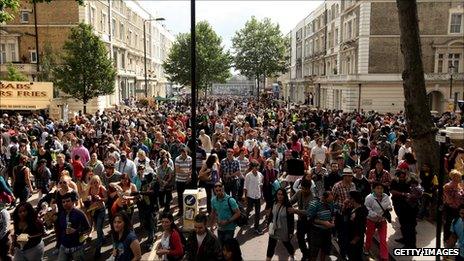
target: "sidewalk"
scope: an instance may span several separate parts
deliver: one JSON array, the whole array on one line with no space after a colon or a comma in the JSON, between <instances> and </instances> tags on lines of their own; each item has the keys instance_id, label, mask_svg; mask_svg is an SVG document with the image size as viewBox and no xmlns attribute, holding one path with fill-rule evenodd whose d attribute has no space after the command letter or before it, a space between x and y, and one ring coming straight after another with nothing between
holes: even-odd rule
<instances>
[{"instance_id":1,"label":"sidewalk","mask_svg":"<svg viewBox=\"0 0 464 261\"><path fill-rule=\"evenodd\" d=\"M398 256L393 256L393 250L396 248L403 248L402 244L396 242L395 239L401 238L400 226L396 215L393 210L392 215L392 219L394 221L390 224L388 224L387 233L387 239L388 247L391 259L398 261L408 261L413 260L430 261L435 260L435 257L430 257L416 256L412 257ZM418 222L416 227L417 235L417 248L436 248L436 226L428 221L424 220ZM377 240L377 236L375 236L375 240Z\"/></svg>"}]
</instances>

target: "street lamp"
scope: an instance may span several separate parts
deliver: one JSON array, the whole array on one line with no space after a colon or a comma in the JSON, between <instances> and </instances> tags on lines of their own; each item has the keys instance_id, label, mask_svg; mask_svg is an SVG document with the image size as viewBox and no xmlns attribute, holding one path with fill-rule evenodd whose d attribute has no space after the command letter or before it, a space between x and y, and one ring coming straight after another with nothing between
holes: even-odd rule
<instances>
[{"instance_id":1,"label":"street lamp","mask_svg":"<svg viewBox=\"0 0 464 261\"><path fill-rule=\"evenodd\" d=\"M453 90L452 92L453 84L453 74L455 66L454 67L451 63L448 68L449 69L450 79L450 85L449 89L450 87L449 93L450 91L450 100L453 100L453 111L455 111L455 106L456 102L453 98Z\"/></svg>"},{"instance_id":2,"label":"street lamp","mask_svg":"<svg viewBox=\"0 0 464 261\"><path fill-rule=\"evenodd\" d=\"M147 68L147 61L146 42L146 22L155 21L163 21L166 19L164 18L152 18L154 19L149 19L143 20L143 30L144 48L144 75L145 87L144 91L146 99L148 96L148 87Z\"/></svg>"}]
</instances>

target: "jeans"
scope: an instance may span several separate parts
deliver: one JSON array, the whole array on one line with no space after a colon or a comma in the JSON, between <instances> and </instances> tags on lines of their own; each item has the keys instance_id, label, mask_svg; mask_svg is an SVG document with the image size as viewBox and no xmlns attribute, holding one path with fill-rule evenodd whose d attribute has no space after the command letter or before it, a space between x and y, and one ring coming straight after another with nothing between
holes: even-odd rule
<instances>
[{"instance_id":1,"label":"jeans","mask_svg":"<svg viewBox=\"0 0 464 261\"><path fill-rule=\"evenodd\" d=\"M248 197L247 198L247 204L246 213L248 218L249 216L249 215L253 207L254 207L255 214L254 217L254 229L259 229L260 211L260 199L255 199Z\"/></svg>"},{"instance_id":2,"label":"jeans","mask_svg":"<svg viewBox=\"0 0 464 261\"><path fill-rule=\"evenodd\" d=\"M183 194L186 188L187 184L184 182L176 182L176 187L178 202L179 215L182 214L183 214Z\"/></svg>"},{"instance_id":3,"label":"jeans","mask_svg":"<svg viewBox=\"0 0 464 261\"><path fill-rule=\"evenodd\" d=\"M419 216L420 218L429 217L430 213L429 207L430 208L433 200L432 195L430 195L425 193L422 195L421 206L419 213Z\"/></svg>"},{"instance_id":4,"label":"jeans","mask_svg":"<svg viewBox=\"0 0 464 261\"><path fill-rule=\"evenodd\" d=\"M308 221L304 218L302 219L297 221L297 232L296 230L297 239L300 250L301 251L303 255L303 259L309 258L309 251L308 242L310 238L310 225Z\"/></svg>"},{"instance_id":5,"label":"jeans","mask_svg":"<svg viewBox=\"0 0 464 261\"><path fill-rule=\"evenodd\" d=\"M159 194L159 200L160 208L163 208L164 206L164 212L170 212L170 206L172 199L172 191L170 190L168 191L160 191Z\"/></svg>"},{"instance_id":6,"label":"jeans","mask_svg":"<svg viewBox=\"0 0 464 261\"><path fill-rule=\"evenodd\" d=\"M199 183L199 187L201 187L205 189L207 197L207 212L210 213L211 213L211 207L212 191L214 187L214 184L210 184L205 182L200 181Z\"/></svg>"},{"instance_id":7,"label":"jeans","mask_svg":"<svg viewBox=\"0 0 464 261\"><path fill-rule=\"evenodd\" d=\"M444 205L444 213L445 217L444 228L444 238L445 242L446 242L451 234L450 228L451 228L452 221L459 216L459 210L454 208L452 208L446 205Z\"/></svg>"},{"instance_id":8,"label":"jeans","mask_svg":"<svg viewBox=\"0 0 464 261\"><path fill-rule=\"evenodd\" d=\"M143 229L146 230L148 238L148 242L152 243L154 239L155 228L156 220L155 222L154 212L152 207L142 203L139 203L138 206L139 213L139 217Z\"/></svg>"},{"instance_id":9,"label":"jeans","mask_svg":"<svg viewBox=\"0 0 464 261\"><path fill-rule=\"evenodd\" d=\"M277 239L270 237L269 238L268 243L267 252L266 256L269 258L272 258L275 252L275 250L277 243ZM283 244L287 250L290 256L293 256L295 252L294 248L290 241L282 241Z\"/></svg>"},{"instance_id":10,"label":"jeans","mask_svg":"<svg viewBox=\"0 0 464 261\"><path fill-rule=\"evenodd\" d=\"M373 236L376 230L378 231L380 247L380 258L384 260L388 260L388 249L386 235L387 237L387 223L388 222L384 221L377 223L367 219L367 226L365 244L365 250L368 251L370 250Z\"/></svg>"},{"instance_id":11,"label":"jeans","mask_svg":"<svg viewBox=\"0 0 464 261\"><path fill-rule=\"evenodd\" d=\"M243 198L244 188L244 178L239 178L238 183L237 198L239 199Z\"/></svg>"},{"instance_id":12,"label":"jeans","mask_svg":"<svg viewBox=\"0 0 464 261\"><path fill-rule=\"evenodd\" d=\"M222 247L223 243L229 239L233 239L234 237L234 230L218 230L218 239Z\"/></svg>"},{"instance_id":13,"label":"jeans","mask_svg":"<svg viewBox=\"0 0 464 261\"><path fill-rule=\"evenodd\" d=\"M9 250L11 245L10 238L10 232L7 232L4 237L0 239L0 249L4 249L4 251L0 251L0 260L9 261L13 260L11 256L7 250Z\"/></svg>"},{"instance_id":14,"label":"jeans","mask_svg":"<svg viewBox=\"0 0 464 261\"><path fill-rule=\"evenodd\" d=\"M416 248L416 224L417 226L416 216L418 211L417 208L406 208L408 209L403 209L402 212L398 213L397 212L400 225L400 229L405 243L404 247L407 248Z\"/></svg>"},{"instance_id":15,"label":"jeans","mask_svg":"<svg viewBox=\"0 0 464 261\"><path fill-rule=\"evenodd\" d=\"M79 261L84 261L85 259L85 255L83 246L76 251L72 253L67 253L65 252L65 248L64 246L60 246L58 257L57 261L66 261L70 260Z\"/></svg>"},{"instance_id":16,"label":"jeans","mask_svg":"<svg viewBox=\"0 0 464 261\"><path fill-rule=\"evenodd\" d=\"M26 250L22 250L18 248L15 248L15 252L14 259L12 260L19 261L28 261L41 260L43 259L44 251L44 244L43 239L40 243L33 247ZM1 250L6 252L8 252L5 250Z\"/></svg>"},{"instance_id":17,"label":"jeans","mask_svg":"<svg viewBox=\"0 0 464 261\"><path fill-rule=\"evenodd\" d=\"M101 208L101 209L96 210L94 214L93 215L93 220L95 224L95 228L97 232L97 237L96 248L95 252L98 253L100 253L101 247L103 245L104 241L104 234L103 230L106 213L105 212L105 208Z\"/></svg>"},{"instance_id":18,"label":"jeans","mask_svg":"<svg viewBox=\"0 0 464 261\"><path fill-rule=\"evenodd\" d=\"M238 200L238 180L236 179L231 179L231 180L224 182L224 189L225 193L230 195L231 196L235 199Z\"/></svg>"}]
</instances>

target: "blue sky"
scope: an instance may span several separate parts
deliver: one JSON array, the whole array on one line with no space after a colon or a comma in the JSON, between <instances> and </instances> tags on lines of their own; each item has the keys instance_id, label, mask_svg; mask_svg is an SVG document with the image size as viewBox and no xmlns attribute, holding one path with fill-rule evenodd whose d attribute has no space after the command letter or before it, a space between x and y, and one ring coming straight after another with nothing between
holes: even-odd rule
<instances>
[{"instance_id":1,"label":"blue sky","mask_svg":"<svg viewBox=\"0 0 464 261\"><path fill-rule=\"evenodd\" d=\"M268 16L274 22L279 24L282 32L285 35L313 10L323 2L321 1L196 1L196 8L197 14L196 21L206 20L211 24L213 28L222 38L225 48L231 48L231 39L237 30L242 29L247 20L253 15L260 19ZM175 35L180 32L190 32L190 1L183 1L151 0L149 1L140 1L141 5L154 16L165 18L164 25Z\"/></svg>"}]
</instances>

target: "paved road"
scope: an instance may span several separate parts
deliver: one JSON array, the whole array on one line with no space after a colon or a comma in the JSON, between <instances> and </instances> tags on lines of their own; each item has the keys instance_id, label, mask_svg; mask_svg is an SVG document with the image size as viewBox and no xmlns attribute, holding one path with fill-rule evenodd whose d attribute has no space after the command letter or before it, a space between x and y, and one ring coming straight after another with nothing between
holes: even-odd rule
<instances>
[{"instance_id":1,"label":"paved road","mask_svg":"<svg viewBox=\"0 0 464 261\"><path fill-rule=\"evenodd\" d=\"M250 227L250 225L242 228L237 228L236 233L236 237L241 244L242 253L245 260L265 260L268 238L267 229L263 235L256 235ZM431 223L427 221L420 221L417 226L418 236L417 234L418 242L417 243L418 247L435 247L435 226ZM400 236L398 223L393 212L393 218L394 222L388 226L388 230L387 236L390 253L392 253L393 249L401 246L393 240ZM55 245L55 238L54 233L50 231L51 233L45 237L45 256L44 260L56 260L56 256L51 255ZM107 223L104 230L106 237L106 243L102 248L103 257L99 260L106 260L111 253L112 248L111 244L112 240L109 234L110 230ZM273 260L288 260L288 253L281 243L278 243ZM133 217L135 231L142 243L147 237L140 227L137 210ZM158 260L153 247L153 251L149 252L145 249L142 249L143 255L141 260ZM433 258L419 257L409 258L399 257L395 257L396 260L434 260ZM334 251L328 260L337 260L337 248L334 247ZM87 256L87 260L93 260L93 250L89 249L86 252ZM29 199L33 205L37 204L37 194L35 194ZM296 260L301 260L301 251L297 249L295 255ZM291 242L296 249L298 246L295 236ZM374 243L373 253L378 254L378 249ZM264 217L263 214L260 221L261 226L263 227ZM93 239L97 238L95 230L91 235ZM176 220L177 224L182 227L180 220ZM177 202L175 192L173 202ZM174 214L178 210L174 208ZM96 244L93 240L91 245ZM264 209L264 203L261 208ZM250 215L254 215L253 211ZM160 232L156 234L160 236Z\"/></svg>"}]
</instances>

